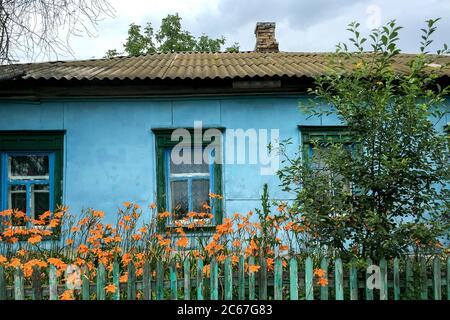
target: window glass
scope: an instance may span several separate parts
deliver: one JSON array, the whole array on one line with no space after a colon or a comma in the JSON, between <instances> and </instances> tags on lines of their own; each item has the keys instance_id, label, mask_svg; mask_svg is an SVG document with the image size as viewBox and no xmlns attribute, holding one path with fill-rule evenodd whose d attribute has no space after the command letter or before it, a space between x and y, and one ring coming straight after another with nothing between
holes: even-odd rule
<instances>
[{"instance_id":1,"label":"window glass","mask_svg":"<svg viewBox=\"0 0 450 320\"><path fill-rule=\"evenodd\" d=\"M180 161L174 161L172 154L170 152L170 174L181 174L204 173L209 173L209 158L203 160L203 149L194 149L190 150L185 148L175 152L175 156L179 156L180 160L184 159L188 160L180 163Z\"/></svg>"},{"instance_id":2,"label":"window glass","mask_svg":"<svg viewBox=\"0 0 450 320\"><path fill-rule=\"evenodd\" d=\"M170 185L171 185L171 206L173 215L175 219L182 219L189 212L188 191L188 181L172 181Z\"/></svg>"},{"instance_id":3,"label":"window glass","mask_svg":"<svg viewBox=\"0 0 450 320\"><path fill-rule=\"evenodd\" d=\"M12 178L23 177L48 177L49 173L49 159L48 155L9 155L10 171L10 175Z\"/></svg>"},{"instance_id":4,"label":"window glass","mask_svg":"<svg viewBox=\"0 0 450 320\"><path fill-rule=\"evenodd\" d=\"M205 210L203 206L205 203L209 205L209 193L210 181L208 180L203 179L201 180L194 180L192 183L192 198L193 204L192 204L194 213L195 212L205 212Z\"/></svg>"}]
</instances>

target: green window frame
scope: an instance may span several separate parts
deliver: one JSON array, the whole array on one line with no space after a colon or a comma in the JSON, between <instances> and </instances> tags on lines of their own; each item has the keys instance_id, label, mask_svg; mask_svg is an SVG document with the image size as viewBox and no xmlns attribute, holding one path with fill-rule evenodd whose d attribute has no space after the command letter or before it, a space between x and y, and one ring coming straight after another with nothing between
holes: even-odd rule
<instances>
[{"instance_id":1,"label":"green window frame","mask_svg":"<svg viewBox=\"0 0 450 320\"><path fill-rule=\"evenodd\" d=\"M346 126L304 126L299 126L301 136L302 156L305 161L310 161L312 157L312 154L314 142L323 143L334 143L339 142L347 144L352 144L353 142L352 138Z\"/></svg>"},{"instance_id":2,"label":"green window frame","mask_svg":"<svg viewBox=\"0 0 450 320\"><path fill-rule=\"evenodd\" d=\"M50 207L54 210L63 204L63 162L64 140L65 131L0 131L0 168L7 168L7 155L16 153L23 154L47 154L51 156L50 174L51 180L49 194ZM6 170L0 170L0 180L2 184L0 187L0 198L1 210L8 209L8 202L5 190L7 181Z\"/></svg>"},{"instance_id":3,"label":"green window frame","mask_svg":"<svg viewBox=\"0 0 450 320\"><path fill-rule=\"evenodd\" d=\"M171 137L173 131L178 128L169 129L163 128L165 129L152 129L155 137L156 149L156 175L157 183L156 187L158 212L162 212L168 210L168 201L169 197L168 192L168 183L169 179L168 174L168 164L166 156L168 150L177 145L180 141L172 141ZM203 227L199 227L193 230L186 230L186 232L195 232L201 229L214 229L216 225L222 223L223 215L223 202L219 199L211 199L211 212L213 215L213 224ZM211 172L210 173L210 178L212 182L211 188L212 188L211 192L222 195L222 163L213 163ZM192 146L194 141L194 128L184 128L191 134L191 140ZM212 142L208 141L202 141L202 148L207 146ZM169 228L173 226L162 224L158 227L163 228ZM220 148L222 148L222 142L223 138L221 136L221 140L219 143ZM202 136L203 133L210 128L202 128ZM224 128L213 128L219 130L223 133Z\"/></svg>"}]
</instances>

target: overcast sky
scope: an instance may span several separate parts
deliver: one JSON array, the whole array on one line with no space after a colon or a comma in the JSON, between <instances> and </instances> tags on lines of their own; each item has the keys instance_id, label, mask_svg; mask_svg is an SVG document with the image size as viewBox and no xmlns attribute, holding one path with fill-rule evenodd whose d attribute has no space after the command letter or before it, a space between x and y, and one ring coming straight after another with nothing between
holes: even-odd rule
<instances>
[{"instance_id":1,"label":"overcast sky","mask_svg":"<svg viewBox=\"0 0 450 320\"><path fill-rule=\"evenodd\" d=\"M183 27L197 37L203 33L213 37L225 36L228 44L239 41L241 51L254 50L254 28L257 21L272 21L277 23L276 35L281 51L334 51L336 43L348 39L348 33L345 29L348 23L356 20L361 22L361 31L366 34L372 28L393 19L397 20L399 25L404 27L400 34L400 46L403 52L417 52L420 39L419 29L423 27L425 19L441 17L438 30L435 36L435 48L441 47L444 42L450 43L450 0L381 0L375 1L355 0L181 0L109 0L115 10L115 17L106 17L98 26L94 37L87 36L72 38L71 45L76 59L101 58L108 49L117 49L122 52L129 24L133 22L143 25L147 22L151 22L156 30L159 26L162 18L169 14L179 13L182 18ZM69 59L74 57L67 56L60 59Z\"/></svg>"}]
</instances>

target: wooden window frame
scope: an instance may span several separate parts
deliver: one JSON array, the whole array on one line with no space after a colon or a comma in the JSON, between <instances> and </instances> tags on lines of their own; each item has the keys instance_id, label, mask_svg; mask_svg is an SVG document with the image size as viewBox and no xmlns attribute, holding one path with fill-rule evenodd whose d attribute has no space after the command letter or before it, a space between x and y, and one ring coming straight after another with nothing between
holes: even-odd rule
<instances>
[{"instance_id":1,"label":"wooden window frame","mask_svg":"<svg viewBox=\"0 0 450 320\"><path fill-rule=\"evenodd\" d=\"M157 198L157 204L158 212L163 212L167 210L168 199L167 195L168 189L167 175L168 171L166 157L167 150L177 145L180 141L172 141L171 138L172 132L179 128L164 128L162 129L152 129L155 138L156 158L156 178L157 184L156 188ZM222 223L223 217L223 202L219 199L211 199L211 212L213 215L213 223L207 226L190 229L186 228L186 232L196 232L202 230L208 231L215 228L218 224ZM222 195L222 164L218 163L214 163L210 178L212 181L213 190L211 192ZM217 129L221 131L222 135L220 143L220 148L223 148L223 134L224 128L213 127L212 129ZM163 221L159 226L161 229L172 228L173 226L165 224ZM186 129L191 135L192 140L194 136L194 128L182 128ZM202 141L202 148L207 146L212 142L206 141ZM207 130L211 128L202 128L202 134Z\"/></svg>"}]
</instances>

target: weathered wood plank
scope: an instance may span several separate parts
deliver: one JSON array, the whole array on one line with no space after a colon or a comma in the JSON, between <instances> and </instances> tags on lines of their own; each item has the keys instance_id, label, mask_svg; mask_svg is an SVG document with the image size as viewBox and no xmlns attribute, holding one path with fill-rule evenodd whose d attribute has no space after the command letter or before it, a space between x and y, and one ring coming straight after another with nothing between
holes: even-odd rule
<instances>
[{"instance_id":1,"label":"weathered wood plank","mask_svg":"<svg viewBox=\"0 0 450 320\"><path fill-rule=\"evenodd\" d=\"M434 296L434 300L440 300L442 299L441 276L441 265L440 258L441 257L437 256L434 258L433 265L433 284Z\"/></svg>"},{"instance_id":2,"label":"weathered wood plank","mask_svg":"<svg viewBox=\"0 0 450 320\"><path fill-rule=\"evenodd\" d=\"M373 273L368 272L368 267L372 266L373 264L372 260L369 257L366 261L366 265L367 264L365 275L366 273L365 280L365 296L366 300L373 300L373 289L369 287L369 281L368 281L372 274Z\"/></svg>"},{"instance_id":3,"label":"weathered wood plank","mask_svg":"<svg viewBox=\"0 0 450 320\"><path fill-rule=\"evenodd\" d=\"M355 260L352 260L350 266L350 299L353 300L358 300L358 274Z\"/></svg>"},{"instance_id":4,"label":"weathered wood plank","mask_svg":"<svg viewBox=\"0 0 450 320\"><path fill-rule=\"evenodd\" d=\"M255 300L255 273L249 270L248 278L249 280L249 300ZM249 266L251 266L255 264L255 260L254 257L250 257L249 260Z\"/></svg>"},{"instance_id":5,"label":"weathered wood plank","mask_svg":"<svg viewBox=\"0 0 450 320\"><path fill-rule=\"evenodd\" d=\"M32 273L32 300L42 300L41 275L40 276L41 271L39 267L37 266L33 266Z\"/></svg>"},{"instance_id":6,"label":"weathered wood plank","mask_svg":"<svg viewBox=\"0 0 450 320\"><path fill-rule=\"evenodd\" d=\"M420 260L420 277L421 281L420 292L420 296L422 300L427 300L428 298L428 287L427 270L427 266L425 257L421 257Z\"/></svg>"},{"instance_id":7,"label":"weathered wood plank","mask_svg":"<svg viewBox=\"0 0 450 320\"><path fill-rule=\"evenodd\" d=\"M405 274L406 280L405 278L406 281L405 286L406 284L405 291L408 298L411 298L413 294L413 279L412 262L410 258L408 257L406 257L406 271L405 269L406 276Z\"/></svg>"},{"instance_id":8,"label":"weathered wood plank","mask_svg":"<svg viewBox=\"0 0 450 320\"><path fill-rule=\"evenodd\" d=\"M227 300L232 300L233 296L233 291L232 266L232 262L230 257L227 257L224 263L224 282L225 280L224 288L225 292L224 295L224 299Z\"/></svg>"},{"instance_id":9,"label":"weathered wood plank","mask_svg":"<svg viewBox=\"0 0 450 320\"><path fill-rule=\"evenodd\" d=\"M384 258L382 259L381 259L379 263L380 271L380 300L387 300L388 298L388 292L387 273L387 262Z\"/></svg>"},{"instance_id":10,"label":"weathered wood plank","mask_svg":"<svg viewBox=\"0 0 450 320\"><path fill-rule=\"evenodd\" d=\"M343 300L344 298L343 279L343 267L341 258L337 258L335 261L335 299L338 300Z\"/></svg>"},{"instance_id":11,"label":"weathered wood plank","mask_svg":"<svg viewBox=\"0 0 450 320\"><path fill-rule=\"evenodd\" d=\"M169 268L170 289L170 296L171 300L177 300L178 293L177 278L177 272L176 263L175 259L171 261Z\"/></svg>"},{"instance_id":12,"label":"weathered wood plank","mask_svg":"<svg viewBox=\"0 0 450 320\"><path fill-rule=\"evenodd\" d=\"M293 300L298 300L298 267L297 258L293 256L290 260L289 265L289 270L290 290L290 299Z\"/></svg>"},{"instance_id":13,"label":"weathered wood plank","mask_svg":"<svg viewBox=\"0 0 450 320\"><path fill-rule=\"evenodd\" d=\"M23 300L25 299L24 282L23 272L21 268L20 267L16 267L14 274L14 296L15 300Z\"/></svg>"},{"instance_id":14,"label":"weathered wood plank","mask_svg":"<svg viewBox=\"0 0 450 320\"><path fill-rule=\"evenodd\" d=\"M188 257L186 257L183 264L184 280L184 300L190 300L191 292L191 265L190 261Z\"/></svg>"},{"instance_id":15,"label":"weathered wood plank","mask_svg":"<svg viewBox=\"0 0 450 320\"><path fill-rule=\"evenodd\" d=\"M197 300L202 300L204 299L203 288L203 260L200 258L198 258L197 261L197 271L196 278L197 296Z\"/></svg>"},{"instance_id":16,"label":"weathered wood plank","mask_svg":"<svg viewBox=\"0 0 450 320\"><path fill-rule=\"evenodd\" d=\"M2 266L0 266L0 300L6 300L7 293L6 290L6 281L4 267Z\"/></svg>"},{"instance_id":17,"label":"weathered wood plank","mask_svg":"<svg viewBox=\"0 0 450 320\"><path fill-rule=\"evenodd\" d=\"M267 298L267 261L262 255L260 258L259 281L259 300L266 300Z\"/></svg>"},{"instance_id":18,"label":"weathered wood plank","mask_svg":"<svg viewBox=\"0 0 450 320\"><path fill-rule=\"evenodd\" d=\"M244 256L240 256L239 258L238 269L238 299L241 300L245 300L245 268L244 270L245 264L245 260Z\"/></svg>"},{"instance_id":19,"label":"weathered wood plank","mask_svg":"<svg viewBox=\"0 0 450 320\"><path fill-rule=\"evenodd\" d=\"M55 266L54 265L50 265L49 270L49 300L58 300L58 288L57 271Z\"/></svg>"},{"instance_id":20,"label":"weathered wood plank","mask_svg":"<svg viewBox=\"0 0 450 320\"><path fill-rule=\"evenodd\" d=\"M218 300L218 266L217 261L215 257L214 256L211 260L210 267L210 299L213 300Z\"/></svg>"},{"instance_id":21,"label":"weathered wood plank","mask_svg":"<svg viewBox=\"0 0 450 320\"><path fill-rule=\"evenodd\" d=\"M82 300L90 300L90 285L89 270L87 266L85 264L82 269Z\"/></svg>"},{"instance_id":22,"label":"weathered wood plank","mask_svg":"<svg viewBox=\"0 0 450 320\"><path fill-rule=\"evenodd\" d=\"M105 295L105 268L103 264L101 263L99 263L97 270L97 276L96 280L97 284L97 291L96 289L97 295L97 300L105 300L106 296Z\"/></svg>"},{"instance_id":23,"label":"weathered wood plank","mask_svg":"<svg viewBox=\"0 0 450 320\"><path fill-rule=\"evenodd\" d=\"M328 300L329 296L328 277L328 260L327 258L323 258L321 261L320 266L321 269L325 271L325 278L327 282L327 284L323 286L321 286L320 291L320 299L323 300Z\"/></svg>"},{"instance_id":24,"label":"weathered wood plank","mask_svg":"<svg viewBox=\"0 0 450 320\"><path fill-rule=\"evenodd\" d=\"M393 266L393 277L394 295L394 300L400 300L400 273L399 260L397 257L394 259Z\"/></svg>"},{"instance_id":25,"label":"weathered wood plank","mask_svg":"<svg viewBox=\"0 0 450 320\"><path fill-rule=\"evenodd\" d=\"M305 294L306 300L314 300L314 286L313 281L314 277L313 270L313 262L311 257L307 257L305 261Z\"/></svg>"},{"instance_id":26,"label":"weathered wood plank","mask_svg":"<svg viewBox=\"0 0 450 320\"><path fill-rule=\"evenodd\" d=\"M115 287L115 291L112 298L114 300L120 300L120 266L118 262L118 261L115 260L113 263L113 284Z\"/></svg>"},{"instance_id":27,"label":"weathered wood plank","mask_svg":"<svg viewBox=\"0 0 450 320\"><path fill-rule=\"evenodd\" d=\"M152 278L150 261L146 260L143 267L143 283L142 287L143 293L143 299L146 300L151 300L151 294L152 290L151 285L151 280Z\"/></svg>"},{"instance_id":28,"label":"weathered wood plank","mask_svg":"<svg viewBox=\"0 0 450 320\"><path fill-rule=\"evenodd\" d=\"M282 280L283 272L283 268L282 261L280 257L279 257L275 259L274 274L274 299L277 300L282 300L283 298L283 284Z\"/></svg>"},{"instance_id":29,"label":"weathered wood plank","mask_svg":"<svg viewBox=\"0 0 450 320\"><path fill-rule=\"evenodd\" d=\"M163 300L164 298L164 282L163 284L164 278L164 274L163 263L161 260L157 260L156 267L156 299L159 300Z\"/></svg>"},{"instance_id":30,"label":"weathered wood plank","mask_svg":"<svg viewBox=\"0 0 450 320\"><path fill-rule=\"evenodd\" d=\"M127 300L136 300L136 269L134 264L132 260L128 265L127 269L128 273L127 290Z\"/></svg>"}]
</instances>

